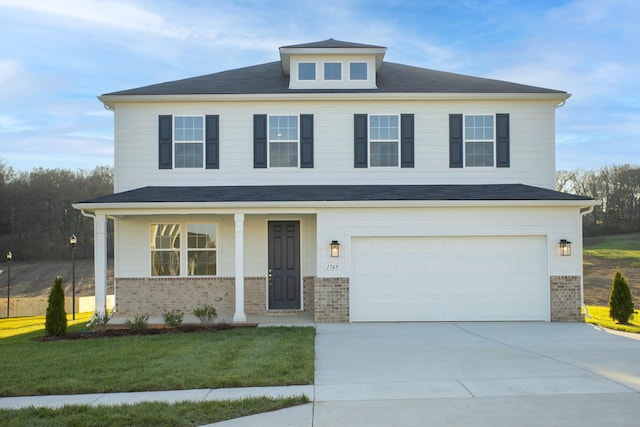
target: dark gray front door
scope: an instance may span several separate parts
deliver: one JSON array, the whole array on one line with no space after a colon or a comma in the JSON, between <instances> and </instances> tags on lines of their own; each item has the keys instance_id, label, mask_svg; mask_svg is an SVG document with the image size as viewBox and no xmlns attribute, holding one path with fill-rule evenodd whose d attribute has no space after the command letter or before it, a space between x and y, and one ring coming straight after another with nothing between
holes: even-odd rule
<instances>
[{"instance_id":1,"label":"dark gray front door","mask_svg":"<svg viewBox=\"0 0 640 427\"><path fill-rule=\"evenodd\" d=\"M269 309L301 309L300 288L300 223L296 221L269 221L268 226L268 265L268 281Z\"/></svg>"}]
</instances>

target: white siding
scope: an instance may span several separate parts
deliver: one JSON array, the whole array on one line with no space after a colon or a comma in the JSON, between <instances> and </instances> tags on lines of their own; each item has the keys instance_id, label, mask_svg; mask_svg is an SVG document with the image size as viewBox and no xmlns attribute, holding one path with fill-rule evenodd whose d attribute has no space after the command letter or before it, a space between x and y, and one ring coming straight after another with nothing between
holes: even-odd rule
<instances>
[{"instance_id":1,"label":"white siding","mask_svg":"<svg viewBox=\"0 0 640 427\"><path fill-rule=\"evenodd\" d=\"M115 190L119 192L150 185L251 185L318 184L477 184L520 183L547 188L554 188L554 107L550 102L446 101L308 101L298 100L282 102L158 103L120 104L116 105L115 160L116 175ZM184 115L218 114L220 118L220 169L214 170L158 170L158 118L161 114ZM452 113L475 114L510 113L511 168L481 168L449 169L448 115ZM415 115L415 168L379 168L357 169L353 168L353 115L358 113L377 114L392 114L411 113ZM313 169L282 168L253 169L253 114L314 114L314 150L315 164Z\"/></svg>"},{"instance_id":2,"label":"white siding","mask_svg":"<svg viewBox=\"0 0 640 427\"><path fill-rule=\"evenodd\" d=\"M126 217L116 220L116 277L150 277L150 225L161 223L185 223L210 222L218 224L218 276L233 277L235 270L235 226L233 215L185 215L177 216L163 215ZM267 221L272 220L298 220L301 224L301 262L303 276L314 276L316 271L316 261L315 216L307 215L245 215L245 249L244 258L245 276L265 276L267 269Z\"/></svg>"},{"instance_id":3,"label":"white siding","mask_svg":"<svg viewBox=\"0 0 640 427\"><path fill-rule=\"evenodd\" d=\"M479 208L422 208L386 209L382 208L373 210L359 209L322 209L317 215L318 231L318 277L351 277L351 238L362 237L407 237L411 236L430 237L496 236L540 236L546 238L547 246L549 275L582 275L582 259L579 245L573 247L573 256L563 257L559 254L558 243L561 238L577 243L581 240L579 224L580 217L574 208L488 207ZM339 259L329 257L328 245L331 240L338 240L341 244L341 255ZM503 256L503 247L495 249L495 258Z\"/></svg>"}]
</instances>

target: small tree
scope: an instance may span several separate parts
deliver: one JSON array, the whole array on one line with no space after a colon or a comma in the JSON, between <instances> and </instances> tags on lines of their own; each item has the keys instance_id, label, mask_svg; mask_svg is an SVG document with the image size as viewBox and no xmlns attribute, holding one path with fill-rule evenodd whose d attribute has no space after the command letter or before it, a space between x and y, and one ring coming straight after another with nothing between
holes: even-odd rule
<instances>
[{"instance_id":1,"label":"small tree","mask_svg":"<svg viewBox=\"0 0 640 427\"><path fill-rule=\"evenodd\" d=\"M64 307L64 292L62 286L63 278L59 276L55 280L54 285L51 290L48 301L48 306L46 312L46 320L45 325L46 335L51 336L61 336L66 333L67 323L66 313Z\"/></svg>"},{"instance_id":2,"label":"small tree","mask_svg":"<svg viewBox=\"0 0 640 427\"><path fill-rule=\"evenodd\" d=\"M629 287L622 273L618 270L615 274L612 284L612 288L609 301L610 315L611 318L621 324L627 324L634 312L634 306L633 301Z\"/></svg>"}]
</instances>

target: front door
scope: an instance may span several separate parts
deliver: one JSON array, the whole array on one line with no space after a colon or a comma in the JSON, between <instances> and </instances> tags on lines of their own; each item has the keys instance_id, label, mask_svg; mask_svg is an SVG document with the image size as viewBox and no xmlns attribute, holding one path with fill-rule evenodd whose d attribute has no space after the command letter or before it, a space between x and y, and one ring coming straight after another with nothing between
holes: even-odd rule
<instances>
[{"instance_id":1,"label":"front door","mask_svg":"<svg viewBox=\"0 0 640 427\"><path fill-rule=\"evenodd\" d=\"M301 309L300 286L300 221L269 221L268 226L268 287L269 309Z\"/></svg>"}]
</instances>

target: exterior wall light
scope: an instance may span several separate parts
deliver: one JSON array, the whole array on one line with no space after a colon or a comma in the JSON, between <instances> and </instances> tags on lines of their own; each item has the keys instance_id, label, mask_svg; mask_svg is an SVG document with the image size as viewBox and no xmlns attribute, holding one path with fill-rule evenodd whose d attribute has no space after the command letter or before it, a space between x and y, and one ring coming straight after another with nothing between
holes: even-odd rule
<instances>
[{"instance_id":1,"label":"exterior wall light","mask_svg":"<svg viewBox=\"0 0 640 427\"><path fill-rule=\"evenodd\" d=\"M331 257L339 257L340 255L340 245L338 241L337 240L333 240L330 245L330 251Z\"/></svg>"},{"instance_id":2,"label":"exterior wall light","mask_svg":"<svg viewBox=\"0 0 640 427\"><path fill-rule=\"evenodd\" d=\"M565 239L561 239L559 243L559 247L561 256L571 256L571 242Z\"/></svg>"}]
</instances>

